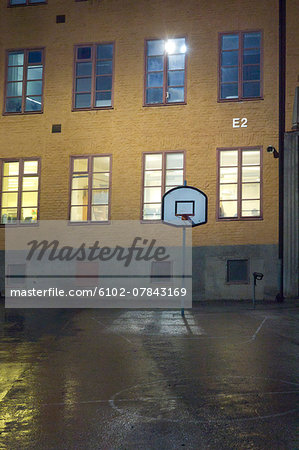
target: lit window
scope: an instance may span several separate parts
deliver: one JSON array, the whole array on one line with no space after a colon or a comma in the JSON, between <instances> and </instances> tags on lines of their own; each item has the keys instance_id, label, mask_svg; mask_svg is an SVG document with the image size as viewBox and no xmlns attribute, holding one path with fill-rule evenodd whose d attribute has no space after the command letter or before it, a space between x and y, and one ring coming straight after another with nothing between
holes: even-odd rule
<instances>
[{"instance_id":1,"label":"lit window","mask_svg":"<svg viewBox=\"0 0 299 450\"><path fill-rule=\"evenodd\" d=\"M39 189L39 179L40 165L39 160L33 160L19 159L21 160L2 161L2 176L1 207L1 224L13 224L19 221L24 224L29 224L36 223L38 219Z\"/></svg>"},{"instance_id":2,"label":"lit window","mask_svg":"<svg viewBox=\"0 0 299 450\"><path fill-rule=\"evenodd\" d=\"M184 103L186 90L185 87L185 77L186 55L187 48L185 38L178 38L166 40L150 40L146 42L146 63L145 86L145 105L160 105L180 103Z\"/></svg>"},{"instance_id":3,"label":"lit window","mask_svg":"<svg viewBox=\"0 0 299 450\"><path fill-rule=\"evenodd\" d=\"M102 108L112 108L113 76L113 69L114 47L114 43L106 43L104 44L96 44L89 46L75 46L75 70L74 85L73 108L76 110L84 110Z\"/></svg>"},{"instance_id":4,"label":"lit window","mask_svg":"<svg viewBox=\"0 0 299 450\"><path fill-rule=\"evenodd\" d=\"M12 6L28 6L32 5L37 4L47 3L47 0L10 0L9 5Z\"/></svg>"},{"instance_id":5,"label":"lit window","mask_svg":"<svg viewBox=\"0 0 299 450\"><path fill-rule=\"evenodd\" d=\"M184 179L184 153L168 152L161 153L144 154L143 194L143 205L142 220L161 220L161 205L162 195L169 190L179 185L183 185Z\"/></svg>"},{"instance_id":6,"label":"lit window","mask_svg":"<svg viewBox=\"0 0 299 450\"><path fill-rule=\"evenodd\" d=\"M240 32L238 33L226 33L220 35L220 60L219 64L220 70L219 76L220 80L220 85L219 100L238 100L260 98L262 97L262 93L261 54L261 43L262 39L261 32Z\"/></svg>"},{"instance_id":7,"label":"lit window","mask_svg":"<svg viewBox=\"0 0 299 450\"><path fill-rule=\"evenodd\" d=\"M241 148L237 149L223 149L219 150L218 185L218 195L219 199L218 214L218 219L237 219L261 218L261 150L258 148L248 148L244 149Z\"/></svg>"},{"instance_id":8,"label":"lit window","mask_svg":"<svg viewBox=\"0 0 299 450\"><path fill-rule=\"evenodd\" d=\"M75 222L107 222L110 217L110 186L111 164L111 156L105 156L98 155L94 156L71 157L72 167L71 192L70 205L71 203L70 216L70 221Z\"/></svg>"},{"instance_id":9,"label":"lit window","mask_svg":"<svg viewBox=\"0 0 299 450\"><path fill-rule=\"evenodd\" d=\"M5 114L28 113L42 112L43 73L43 68L44 64L43 57L43 50L39 49L34 49L30 50L21 50L8 52L6 79L6 87Z\"/></svg>"}]
</instances>

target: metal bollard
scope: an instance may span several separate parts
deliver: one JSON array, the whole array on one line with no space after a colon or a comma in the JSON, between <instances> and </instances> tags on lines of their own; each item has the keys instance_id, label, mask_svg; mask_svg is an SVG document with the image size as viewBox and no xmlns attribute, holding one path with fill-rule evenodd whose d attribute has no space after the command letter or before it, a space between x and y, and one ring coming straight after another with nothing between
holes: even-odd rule
<instances>
[{"instance_id":1,"label":"metal bollard","mask_svg":"<svg viewBox=\"0 0 299 450\"><path fill-rule=\"evenodd\" d=\"M258 280L262 280L263 276L264 276L263 274L258 272L254 272L253 275L254 279L253 288L253 307L255 310L255 291L256 281Z\"/></svg>"}]
</instances>

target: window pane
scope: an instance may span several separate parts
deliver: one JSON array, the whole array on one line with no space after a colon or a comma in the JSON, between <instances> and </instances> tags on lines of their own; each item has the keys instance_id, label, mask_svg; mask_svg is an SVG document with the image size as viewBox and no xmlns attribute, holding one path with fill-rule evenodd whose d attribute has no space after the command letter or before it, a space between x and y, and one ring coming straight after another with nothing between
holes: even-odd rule
<instances>
[{"instance_id":1,"label":"window pane","mask_svg":"<svg viewBox=\"0 0 299 450\"><path fill-rule=\"evenodd\" d=\"M18 197L18 193L3 193L2 196L2 207L17 207Z\"/></svg>"},{"instance_id":2,"label":"window pane","mask_svg":"<svg viewBox=\"0 0 299 450\"><path fill-rule=\"evenodd\" d=\"M163 72L152 72L154 73L149 73L147 76L147 86L150 87L162 87L163 85Z\"/></svg>"},{"instance_id":3,"label":"window pane","mask_svg":"<svg viewBox=\"0 0 299 450\"><path fill-rule=\"evenodd\" d=\"M222 84L221 87L221 98L224 99L229 99L238 98L238 84L236 83L232 83L234 84Z\"/></svg>"},{"instance_id":4,"label":"window pane","mask_svg":"<svg viewBox=\"0 0 299 450\"><path fill-rule=\"evenodd\" d=\"M169 88L168 91L169 96L167 100L168 103L175 102L183 102L184 100L184 88Z\"/></svg>"},{"instance_id":5,"label":"window pane","mask_svg":"<svg viewBox=\"0 0 299 450\"><path fill-rule=\"evenodd\" d=\"M253 64L260 63L260 50L256 49L254 50L244 50L243 59L243 63L246 64Z\"/></svg>"},{"instance_id":6,"label":"window pane","mask_svg":"<svg viewBox=\"0 0 299 450\"><path fill-rule=\"evenodd\" d=\"M260 168L259 166L255 166L251 167L250 166L246 167L243 167L242 170L242 182L253 182L260 181Z\"/></svg>"},{"instance_id":7,"label":"window pane","mask_svg":"<svg viewBox=\"0 0 299 450\"><path fill-rule=\"evenodd\" d=\"M23 191L29 191L38 190L38 177L27 177L27 176L23 178L23 185L22 187Z\"/></svg>"},{"instance_id":8,"label":"window pane","mask_svg":"<svg viewBox=\"0 0 299 450\"><path fill-rule=\"evenodd\" d=\"M152 187L154 188L149 187L145 187L144 190L144 201L145 203L150 202L160 202L161 200L161 187Z\"/></svg>"},{"instance_id":9,"label":"window pane","mask_svg":"<svg viewBox=\"0 0 299 450\"><path fill-rule=\"evenodd\" d=\"M222 38L222 50L229 50L238 49L239 47L239 37L237 34L233 34L231 35L223 35Z\"/></svg>"},{"instance_id":10,"label":"window pane","mask_svg":"<svg viewBox=\"0 0 299 450\"><path fill-rule=\"evenodd\" d=\"M96 78L96 90L111 90L112 88L112 76L100 76Z\"/></svg>"},{"instance_id":11,"label":"window pane","mask_svg":"<svg viewBox=\"0 0 299 450\"><path fill-rule=\"evenodd\" d=\"M93 188L108 188L109 186L109 173L94 173L93 176L93 185L92 183Z\"/></svg>"},{"instance_id":12,"label":"window pane","mask_svg":"<svg viewBox=\"0 0 299 450\"><path fill-rule=\"evenodd\" d=\"M168 58L168 68L169 70L173 70L184 69L185 67L185 55L183 54L179 55L169 55Z\"/></svg>"},{"instance_id":13,"label":"window pane","mask_svg":"<svg viewBox=\"0 0 299 450\"><path fill-rule=\"evenodd\" d=\"M44 66L29 66L27 72L27 80L29 80L42 79L43 67Z\"/></svg>"},{"instance_id":14,"label":"window pane","mask_svg":"<svg viewBox=\"0 0 299 450\"><path fill-rule=\"evenodd\" d=\"M22 104L22 97L15 97L17 98L13 98L7 99L6 104L6 112L21 112Z\"/></svg>"},{"instance_id":15,"label":"window pane","mask_svg":"<svg viewBox=\"0 0 299 450\"><path fill-rule=\"evenodd\" d=\"M147 54L148 56L155 55L164 55L164 49L165 47L164 40L156 40L152 41L148 41L147 44Z\"/></svg>"},{"instance_id":16,"label":"window pane","mask_svg":"<svg viewBox=\"0 0 299 450\"><path fill-rule=\"evenodd\" d=\"M144 205L143 214L143 219L146 220L160 220L161 218L161 203L156 203L158 204L146 204Z\"/></svg>"},{"instance_id":17,"label":"window pane","mask_svg":"<svg viewBox=\"0 0 299 450\"><path fill-rule=\"evenodd\" d=\"M185 53L186 51L185 38L178 38L176 39L170 39L165 42L165 49L168 54L172 54Z\"/></svg>"},{"instance_id":18,"label":"window pane","mask_svg":"<svg viewBox=\"0 0 299 450\"><path fill-rule=\"evenodd\" d=\"M26 4L26 0L10 0L10 5L13 5Z\"/></svg>"},{"instance_id":19,"label":"window pane","mask_svg":"<svg viewBox=\"0 0 299 450\"><path fill-rule=\"evenodd\" d=\"M37 222L37 208L22 208L21 211L21 221L27 223L33 223Z\"/></svg>"},{"instance_id":20,"label":"window pane","mask_svg":"<svg viewBox=\"0 0 299 450\"><path fill-rule=\"evenodd\" d=\"M166 185L168 186L172 186L183 185L183 171L181 170L172 170L166 172Z\"/></svg>"},{"instance_id":21,"label":"window pane","mask_svg":"<svg viewBox=\"0 0 299 450\"><path fill-rule=\"evenodd\" d=\"M76 63L76 75L79 76L91 76L92 70L92 63L90 62L87 62L83 63Z\"/></svg>"},{"instance_id":22,"label":"window pane","mask_svg":"<svg viewBox=\"0 0 299 450\"><path fill-rule=\"evenodd\" d=\"M41 63L42 61L42 51L29 51L28 54L28 63Z\"/></svg>"},{"instance_id":23,"label":"window pane","mask_svg":"<svg viewBox=\"0 0 299 450\"><path fill-rule=\"evenodd\" d=\"M237 181L237 177L238 171L237 167L235 168L220 168L220 183L236 183Z\"/></svg>"},{"instance_id":24,"label":"window pane","mask_svg":"<svg viewBox=\"0 0 299 450\"><path fill-rule=\"evenodd\" d=\"M113 44L104 44L106 45L101 45L97 46L97 59L112 59L113 57Z\"/></svg>"},{"instance_id":25,"label":"window pane","mask_svg":"<svg viewBox=\"0 0 299 450\"><path fill-rule=\"evenodd\" d=\"M16 96L14 97L22 96L22 86L23 86L22 82L13 82L7 84L7 96L11 97Z\"/></svg>"},{"instance_id":26,"label":"window pane","mask_svg":"<svg viewBox=\"0 0 299 450\"><path fill-rule=\"evenodd\" d=\"M1 212L1 223L9 223L16 222L17 220L17 209L2 209Z\"/></svg>"},{"instance_id":27,"label":"window pane","mask_svg":"<svg viewBox=\"0 0 299 450\"><path fill-rule=\"evenodd\" d=\"M8 70L8 81L18 81L23 80L23 67L9 67Z\"/></svg>"},{"instance_id":28,"label":"window pane","mask_svg":"<svg viewBox=\"0 0 299 450\"><path fill-rule=\"evenodd\" d=\"M30 206L37 206L38 202L38 193L37 191L35 192L26 192L22 194L22 205L23 207Z\"/></svg>"},{"instance_id":29,"label":"window pane","mask_svg":"<svg viewBox=\"0 0 299 450\"><path fill-rule=\"evenodd\" d=\"M4 166L3 171L4 176L8 176L17 175L19 174L19 162L4 162Z\"/></svg>"},{"instance_id":30,"label":"window pane","mask_svg":"<svg viewBox=\"0 0 299 450\"><path fill-rule=\"evenodd\" d=\"M220 154L220 166L237 166L238 162L238 152L236 151L221 151Z\"/></svg>"},{"instance_id":31,"label":"window pane","mask_svg":"<svg viewBox=\"0 0 299 450\"><path fill-rule=\"evenodd\" d=\"M232 68L221 68L221 81L224 82L237 82L238 80L238 68L236 67Z\"/></svg>"},{"instance_id":32,"label":"window pane","mask_svg":"<svg viewBox=\"0 0 299 450\"><path fill-rule=\"evenodd\" d=\"M248 261L246 260L230 260L228 261L227 262L227 281L230 282L241 282L245 283L248 282Z\"/></svg>"},{"instance_id":33,"label":"window pane","mask_svg":"<svg viewBox=\"0 0 299 450\"><path fill-rule=\"evenodd\" d=\"M38 161L24 161L24 174L38 173Z\"/></svg>"},{"instance_id":34,"label":"window pane","mask_svg":"<svg viewBox=\"0 0 299 450\"><path fill-rule=\"evenodd\" d=\"M145 186L161 186L162 182L162 172L158 170L159 171L147 171L145 172L144 183Z\"/></svg>"},{"instance_id":35,"label":"window pane","mask_svg":"<svg viewBox=\"0 0 299 450\"><path fill-rule=\"evenodd\" d=\"M108 221L108 205L102 205L100 206L92 206L91 213L91 220L94 221Z\"/></svg>"},{"instance_id":36,"label":"window pane","mask_svg":"<svg viewBox=\"0 0 299 450\"><path fill-rule=\"evenodd\" d=\"M220 185L220 200L237 200L237 184L222 184L224 185Z\"/></svg>"},{"instance_id":37,"label":"window pane","mask_svg":"<svg viewBox=\"0 0 299 450\"><path fill-rule=\"evenodd\" d=\"M242 154L242 165L259 165L260 163L260 151L243 151Z\"/></svg>"},{"instance_id":38,"label":"window pane","mask_svg":"<svg viewBox=\"0 0 299 450\"><path fill-rule=\"evenodd\" d=\"M44 3L47 1L45 0L29 0L29 3Z\"/></svg>"},{"instance_id":39,"label":"window pane","mask_svg":"<svg viewBox=\"0 0 299 450\"><path fill-rule=\"evenodd\" d=\"M95 106L98 107L108 107L112 105L112 96L111 91L107 91L109 92L98 92L96 93Z\"/></svg>"},{"instance_id":40,"label":"window pane","mask_svg":"<svg viewBox=\"0 0 299 450\"><path fill-rule=\"evenodd\" d=\"M76 94L75 99L75 107L77 108L81 108L90 107L91 105L91 95L89 94Z\"/></svg>"},{"instance_id":41,"label":"window pane","mask_svg":"<svg viewBox=\"0 0 299 450\"><path fill-rule=\"evenodd\" d=\"M169 71L168 74L168 86L179 86L184 85L184 81L185 75L184 71Z\"/></svg>"},{"instance_id":42,"label":"window pane","mask_svg":"<svg viewBox=\"0 0 299 450\"><path fill-rule=\"evenodd\" d=\"M3 177L3 191L17 191L18 189L18 177Z\"/></svg>"},{"instance_id":43,"label":"window pane","mask_svg":"<svg viewBox=\"0 0 299 450\"><path fill-rule=\"evenodd\" d=\"M103 156L99 157L94 157L93 160L93 172L109 172L110 168L110 157L106 157Z\"/></svg>"},{"instance_id":44,"label":"window pane","mask_svg":"<svg viewBox=\"0 0 299 450\"><path fill-rule=\"evenodd\" d=\"M256 199L260 198L260 184L258 183L249 183L247 184L242 184L242 199Z\"/></svg>"},{"instance_id":45,"label":"window pane","mask_svg":"<svg viewBox=\"0 0 299 450\"><path fill-rule=\"evenodd\" d=\"M157 88L153 89L147 89L146 92L146 103L148 104L152 104L163 103L163 88Z\"/></svg>"},{"instance_id":46,"label":"window pane","mask_svg":"<svg viewBox=\"0 0 299 450\"><path fill-rule=\"evenodd\" d=\"M147 68L148 72L153 71L163 71L164 60L163 56L156 56L154 57L148 57L147 62Z\"/></svg>"},{"instance_id":47,"label":"window pane","mask_svg":"<svg viewBox=\"0 0 299 450\"><path fill-rule=\"evenodd\" d=\"M76 206L75 207L71 207L71 211L70 218L71 221L79 221L77 222L83 221L87 221L88 206Z\"/></svg>"},{"instance_id":48,"label":"window pane","mask_svg":"<svg viewBox=\"0 0 299 450\"><path fill-rule=\"evenodd\" d=\"M244 48L249 48L260 47L261 39L261 33L257 32L258 33L245 33L244 36Z\"/></svg>"},{"instance_id":49,"label":"window pane","mask_svg":"<svg viewBox=\"0 0 299 450\"><path fill-rule=\"evenodd\" d=\"M24 63L24 52L10 52L8 58L8 66L22 66Z\"/></svg>"},{"instance_id":50,"label":"window pane","mask_svg":"<svg viewBox=\"0 0 299 450\"><path fill-rule=\"evenodd\" d=\"M245 200L247 201L242 201L242 215L243 217L260 216L260 201L258 200Z\"/></svg>"},{"instance_id":51,"label":"window pane","mask_svg":"<svg viewBox=\"0 0 299 450\"><path fill-rule=\"evenodd\" d=\"M74 190L72 191L71 200L71 204L74 205L87 205L88 203L88 190Z\"/></svg>"},{"instance_id":52,"label":"window pane","mask_svg":"<svg viewBox=\"0 0 299 450\"><path fill-rule=\"evenodd\" d=\"M220 202L219 217L223 218L226 217L237 217L237 201L222 201Z\"/></svg>"},{"instance_id":53,"label":"window pane","mask_svg":"<svg viewBox=\"0 0 299 450\"><path fill-rule=\"evenodd\" d=\"M226 52L222 52L221 59L221 64L224 65L238 65L238 51L224 51Z\"/></svg>"},{"instance_id":54,"label":"window pane","mask_svg":"<svg viewBox=\"0 0 299 450\"><path fill-rule=\"evenodd\" d=\"M41 95L42 91L42 81L30 81L28 82L27 83L27 96L30 95Z\"/></svg>"},{"instance_id":55,"label":"window pane","mask_svg":"<svg viewBox=\"0 0 299 450\"><path fill-rule=\"evenodd\" d=\"M79 92L91 92L91 78L77 78L76 83L76 91Z\"/></svg>"},{"instance_id":56,"label":"window pane","mask_svg":"<svg viewBox=\"0 0 299 450\"><path fill-rule=\"evenodd\" d=\"M252 97L256 97L260 96L260 83L258 82L253 82L249 83L243 83L243 97L247 97L245 98Z\"/></svg>"},{"instance_id":57,"label":"window pane","mask_svg":"<svg viewBox=\"0 0 299 450\"><path fill-rule=\"evenodd\" d=\"M243 79L244 81L253 80L259 80L260 78L260 66L258 65L255 65L251 66L244 66L243 69Z\"/></svg>"},{"instance_id":58,"label":"window pane","mask_svg":"<svg viewBox=\"0 0 299 450\"><path fill-rule=\"evenodd\" d=\"M96 65L96 74L99 75L108 74L112 74L112 61L98 61Z\"/></svg>"},{"instance_id":59,"label":"window pane","mask_svg":"<svg viewBox=\"0 0 299 450\"><path fill-rule=\"evenodd\" d=\"M88 187L88 176L86 175L73 175L72 184L72 189L87 189Z\"/></svg>"},{"instance_id":60,"label":"window pane","mask_svg":"<svg viewBox=\"0 0 299 450\"><path fill-rule=\"evenodd\" d=\"M26 99L26 103L25 110L28 111L40 111L41 109L41 96L36 96L32 98L27 97Z\"/></svg>"},{"instance_id":61,"label":"window pane","mask_svg":"<svg viewBox=\"0 0 299 450\"><path fill-rule=\"evenodd\" d=\"M184 161L184 157L183 153L170 153L166 154L166 169L178 169L183 168Z\"/></svg>"},{"instance_id":62,"label":"window pane","mask_svg":"<svg viewBox=\"0 0 299 450\"><path fill-rule=\"evenodd\" d=\"M92 204L108 204L108 199L109 193L108 189L103 189L99 190L93 190L92 193Z\"/></svg>"},{"instance_id":63,"label":"window pane","mask_svg":"<svg viewBox=\"0 0 299 450\"><path fill-rule=\"evenodd\" d=\"M91 47L81 47L77 49L77 59L81 60L82 59L90 59L91 57Z\"/></svg>"},{"instance_id":64,"label":"window pane","mask_svg":"<svg viewBox=\"0 0 299 450\"><path fill-rule=\"evenodd\" d=\"M162 154L151 154L149 155L145 155L145 169L162 169Z\"/></svg>"},{"instance_id":65,"label":"window pane","mask_svg":"<svg viewBox=\"0 0 299 450\"><path fill-rule=\"evenodd\" d=\"M73 160L73 171L76 172L87 172L88 170L88 159L86 158L77 158Z\"/></svg>"}]
</instances>

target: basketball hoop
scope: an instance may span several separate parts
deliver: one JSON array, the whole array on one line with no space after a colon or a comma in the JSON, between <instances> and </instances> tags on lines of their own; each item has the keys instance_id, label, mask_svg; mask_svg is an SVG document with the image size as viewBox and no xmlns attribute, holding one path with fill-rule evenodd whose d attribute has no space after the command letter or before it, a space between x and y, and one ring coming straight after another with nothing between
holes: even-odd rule
<instances>
[{"instance_id":1,"label":"basketball hoop","mask_svg":"<svg viewBox=\"0 0 299 450\"><path fill-rule=\"evenodd\" d=\"M190 216L186 214L182 214L184 215L181 215L181 220L185 221L189 221L190 220Z\"/></svg>"}]
</instances>

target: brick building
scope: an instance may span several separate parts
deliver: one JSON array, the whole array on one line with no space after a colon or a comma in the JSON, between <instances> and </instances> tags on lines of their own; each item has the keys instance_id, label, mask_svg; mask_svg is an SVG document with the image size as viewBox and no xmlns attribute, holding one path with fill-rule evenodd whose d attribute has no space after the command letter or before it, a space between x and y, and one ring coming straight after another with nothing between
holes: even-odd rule
<instances>
[{"instance_id":1,"label":"brick building","mask_svg":"<svg viewBox=\"0 0 299 450\"><path fill-rule=\"evenodd\" d=\"M193 275L194 299L245 299L251 297L251 274L255 271L264 272L264 277L258 287L258 298L274 298L280 289L279 213L279 160L266 150L271 145L280 152L284 128L291 130L294 92L297 85L299 60L297 23L299 15L295 0L286 0L286 77L284 81L280 47L285 35L279 32L283 18L283 2L268 0L236 1L120 0L3 0L1 4L0 75L0 95L4 109L0 119L1 195L1 224L8 226L19 220L28 226L39 220L70 220L74 222L95 223L100 228L111 220L132 219L147 222L160 219L161 196L168 188L187 182L205 192L209 199L208 224L193 230ZM285 83L285 108L280 94ZM4 226L1 232L2 249L4 244Z\"/></svg>"}]
</instances>

